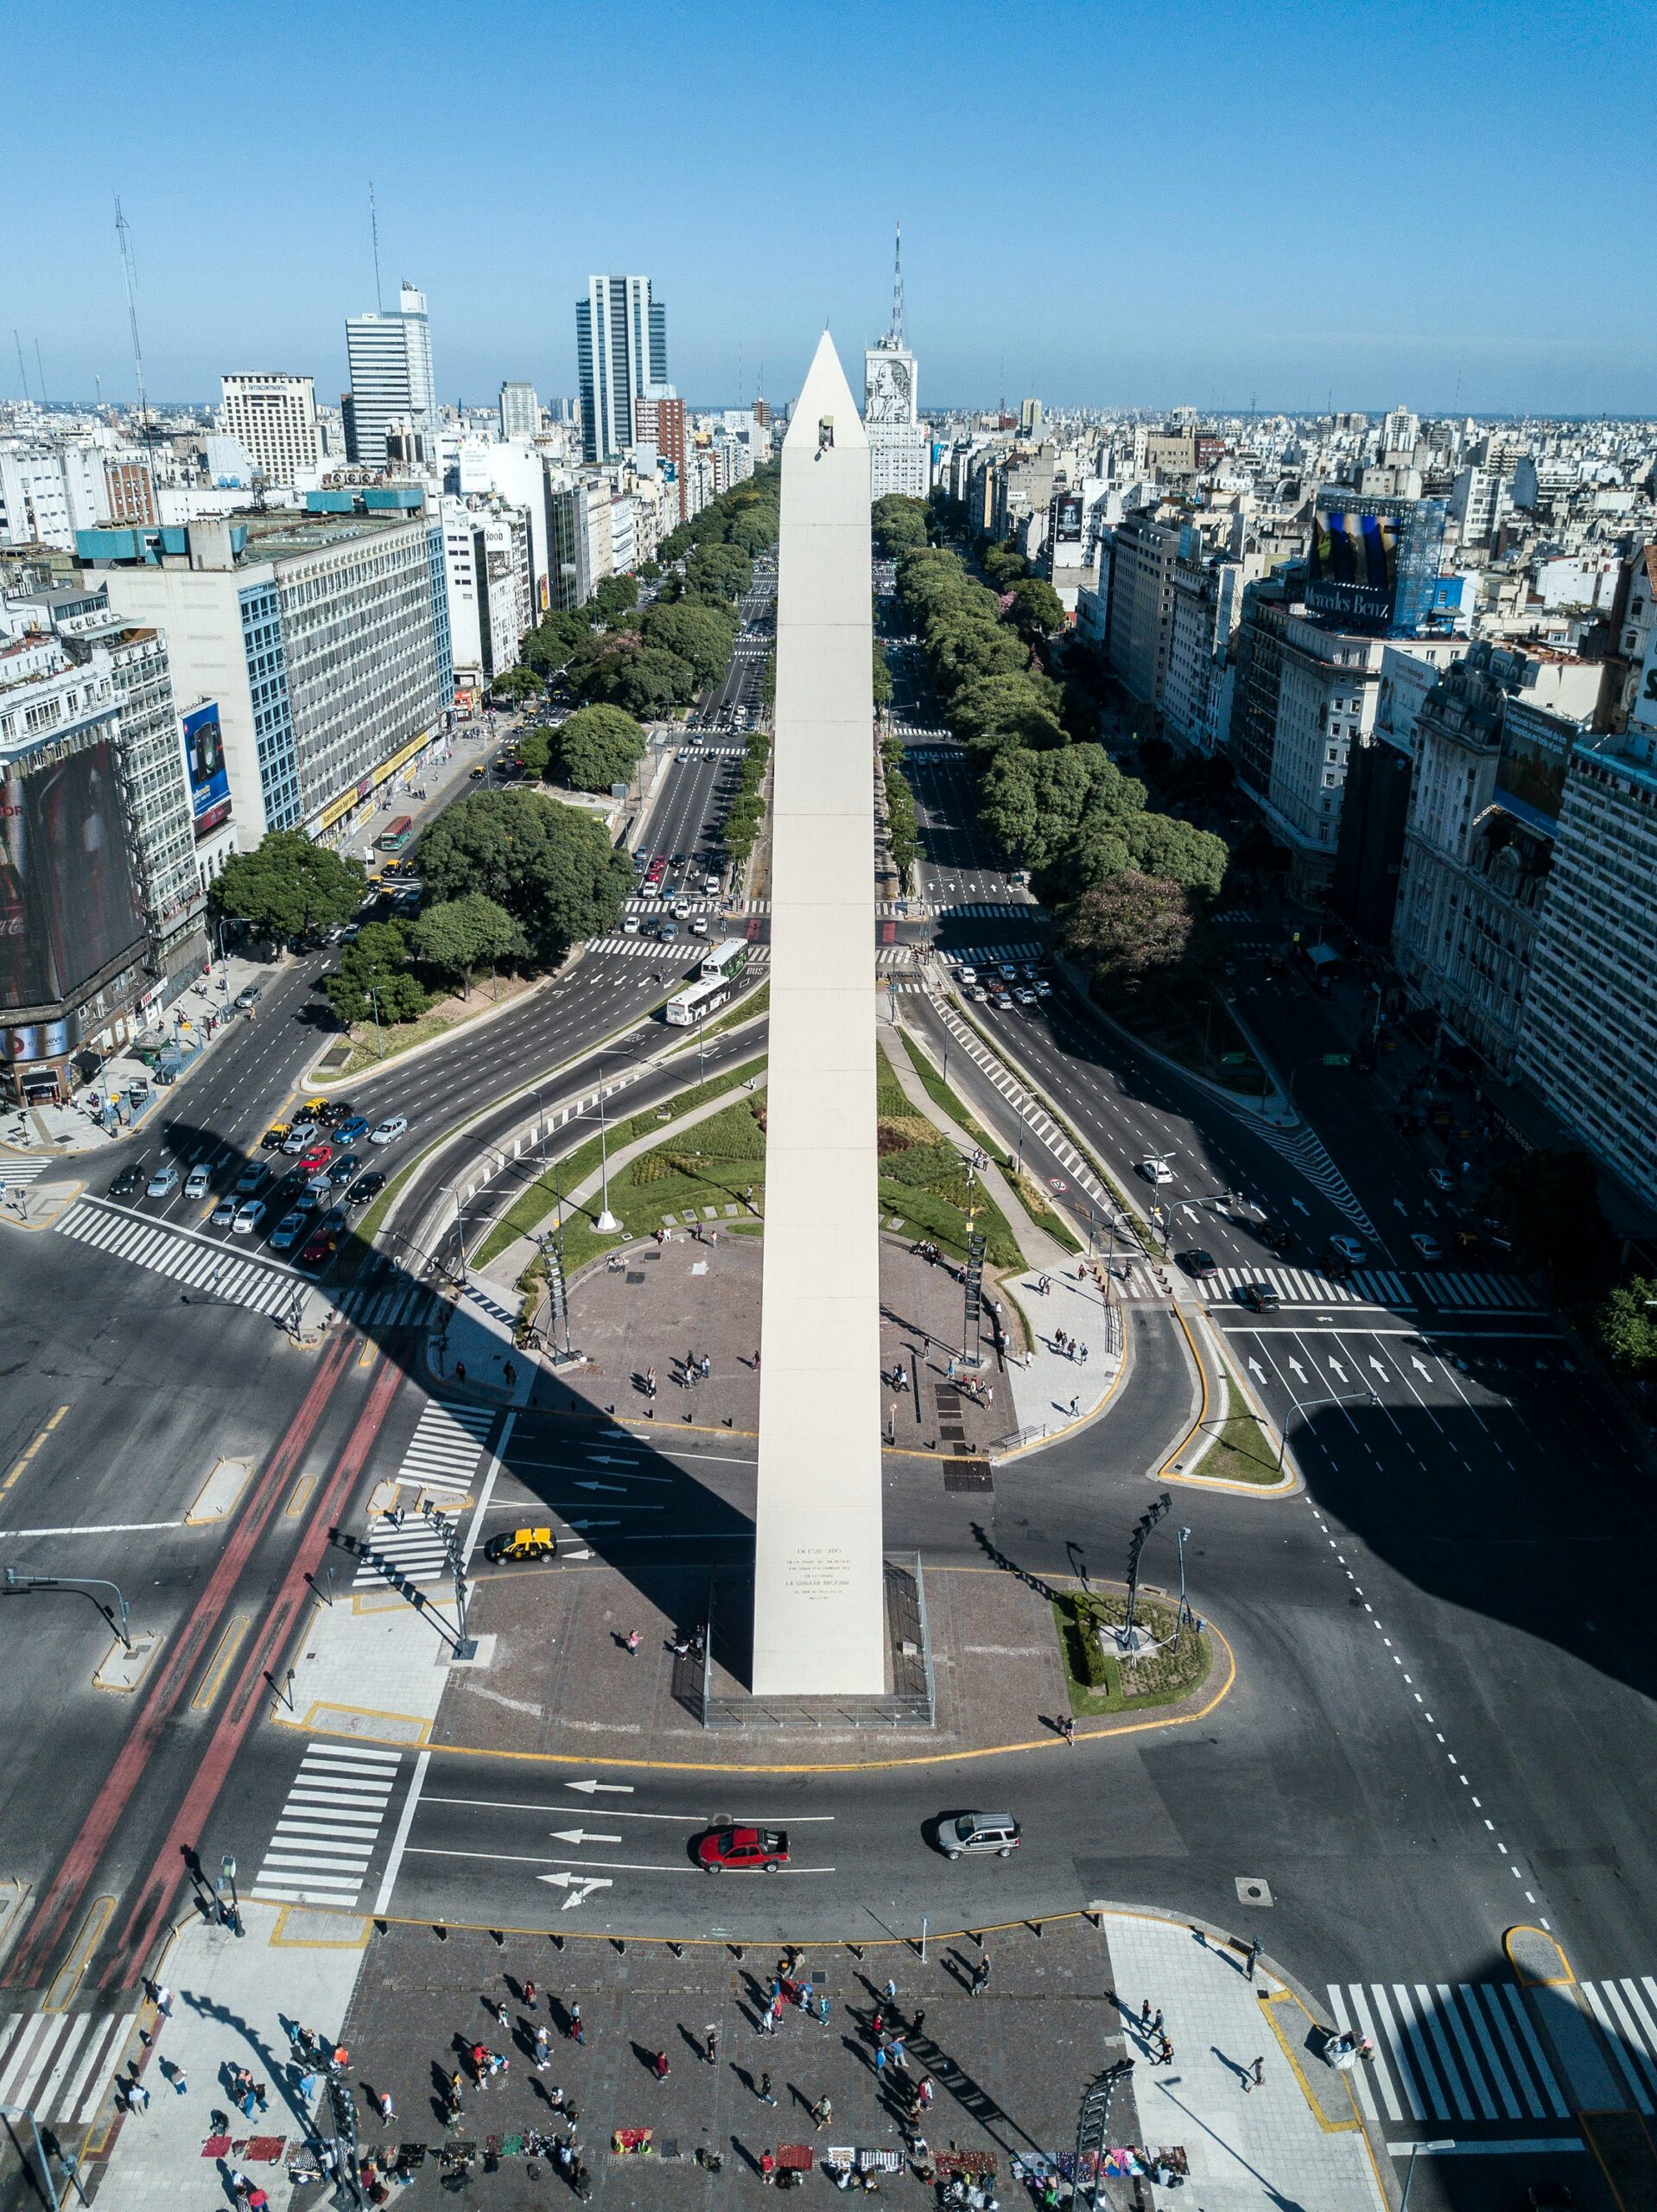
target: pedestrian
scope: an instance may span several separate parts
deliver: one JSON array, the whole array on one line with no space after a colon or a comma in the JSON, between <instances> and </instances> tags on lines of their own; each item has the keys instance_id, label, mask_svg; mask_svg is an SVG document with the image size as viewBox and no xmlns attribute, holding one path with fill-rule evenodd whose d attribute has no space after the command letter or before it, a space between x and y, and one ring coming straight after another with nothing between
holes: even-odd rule
<instances>
[{"instance_id":1,"label":"pedestrian","mask_svg":"<svg viewBox=\"0 0 1657 2212\"><path fill-rule=\"evenodd\" d=\"M454 1370L455 1377L458 1382L464 1382L467 1378L467 1370L464 1362L457 1361Z\"/></svg>"},{"instance_id":2,"label":"pedestrian","mask_svg":"<svg viewBox=\"0 0 1657 2212\"><path fill-rule=\"evenodd\" d=\"M154 2001L158 2014L162 2019L169 2019L172 2015L174 1999L173 1992L166 1985L154 1985Z\"/></svg>"},{"instance_id":3,"label":"pedestrian","mask_svg":"<svg viewBox=\"0 0 1657 2212\"><path fill-rule=\"evenodd\" d=\"M569 2008L569 2037L580 2045L584 2045L584 2027L580 2003L573 2003Z\"/></svg>"},{"instance_id":4,"label":"pedestrian","mask_svg":"<svg viewBox=\"0 0 1657 2212\"><path fill-rule=\"evenodd\" d=\"M378 2100L380 2116L383 2122L389 2124L396 2119L396 2109L392 2094L388 2089L380 2093Z\"/></svg>"},{"instance_id":5,"label":"pedestrian","mask_svg":"<svg viewBox=\"0 0 1657 2212\"><path fill-rule=\"evenodd\" d=\"M828 2095L824 2094L809 2109L816 2130L820 2130L832 2120L833 2115L832 2101Z\"/></svg>"},{"instance_id":6,"label":"pedestrian","mask_svg":"<svg viewBox=\"0 0 1657 2212\"><path fill-rule=\"evenodd\" d=\"M923 2111L929 2109L936 2094L934 2085L930 2077L924 2077L917 2086L916 2099L918 2108Z\"/></svg>"},{"instance_id":7,"label":"pedestrian","mask_svg":"<svg viewBox=\"0 0 1657 2212\"><path fill-rule=\"evenodd\" d=\"M869 2034L872 2041L878 2044L882 2040L884 2027L884 2012L878 2005L872 2013L869 2024Z\"/></svg>"},{"instance_id":8,"label":"pedestrian","mask_svg":"<svg viewBox=\"0 0 1657 2212\"><path fill-rule=\"evenodd\" d=\"M759 2101L773 2107L778 2103L772 2088L772 2078L769 2070L762 2070L757 2092Z\"/></svg>"},{"instance_id":9,"label":"pedestrian","mask_svg":"<svg viewBox=\"0 0 1657 2212\"><path fill-rule=\"evenodd\" d=\"M504 1364L504 1377L506 1386L510 1388L516 1384L516 1370L514 1363L507 1360Z\"/></svg>"},{"instance_id":10,"label":"pedestrian","mask_svg":"<svg viewBox=\"0 0 1657 2212\"><path fill-rule=\"evenodd\" d=\"M704 1355L699 1363L699 1371L702 1380L709 1379L711 1376L711 1358L708 1356Z\"/></svg>"},{"instance_id":11,"label":"pedestrian","mask_svg":"<svg viewBox=\"0 0 1657 2212\"><path fill-rule=\"evenodd\" d=\"M656 2053L652 2063L657 2079L660 2082L663 2082L668 2078L670 2069L670 2062L665 2050Z\"/></svg>"},{"instance_id":12,"label":"pedestrian","mask_svg":"<svg viewBox=\"0 0 1657 2212\"><path fill-rule=\"evenodd\" d=\"M533 1980L525 1980L522 1986L522 2001L525 2007L533 2009L537 2000L537 1987Z\"/></svg>"},{"instance_id":13,"label":"pedestrian","mask_svg":"<svg viewBox=\"0 0 1657 2212\"><path fill-rule=\"evenodd\" d=\"M1079 1357L1081 1363L1084 1365L1088 1363L1089 1356L1089 1346L1083 1342L1079 1347Z\"/></svg>"},{"instance_id":14,"label":"pedestrian","mask_svg":"<svg viewBox=\"0 0 1657 2212\"><path fill-rule=\"evenodd\" d=\"M1152 2014L1151 2002L1148 1998L1143 2001L1140 2012L1139 2024L1141 2034L1148 2034Z\"/></svg>"},{"instance_id":15,"label":"pedestrian","mask_svg":"<svg viewBox=\"0 0 1657 2212\"><path fill-rule=\"evenodd\" d=\"M819 1995L816 2001L816 2016L821 2024L826 2025L829 2020L831 2006L826 1993Z\"/></svg>"},{"instance_id":16,"label":"pedestrian","mask_svg":"<svg viewBox=\"0 0 1657 2212\"><path fill-rule=\"evenodd\" d=\"M1076 1722L1073 1715L1066 1714L1061 1720L1061 1730L1067 1745L1073 1747L1076 1740Z\"/></svg>"},{"instance_id":17,"label":"pedestrian","mask_svg":"<svg viewBox=\"0 0 1657 2212\"><path fill-rule=\"evenodd\" d=\"M893 2038L889 2047L889 2055L893 2064L902 2071L907 2073L907 2056L905 2039L901 2035Z\"/></svg>"},{"instance_id":18,"label":"pedestrian","mask_svg":"<svg viewBox=\"0 0 1657 2212\"><path fill-rule=\"evenodd\" d=\"M772 2151L767 2149L760 2154L759 2169L762 2183L766 2185L774 2185L776 2162Z\"/></svg>"},{"instance_id":19,"label":"pedestrian","mask_svg":"<svg viewBox=\"0 0 1657 2212\"><path fill-rule=\"evenodd\" d=\"M895 2006L898 1995L898 1988L894 1979L888 1977L885 1986L885 1996L888 2005Z\"/></svg>"},{"instance_id":20,"label":"pedestrian","mask_svg":"<svg viewBox=\"0 0 1657 2212\"><path fill-rule=\"evenodd\" d=\"M752 1370L757 1373L760 1370L761 1353L759 1349L756 1348L752 1355L751 1364Z\"/></svg>"},{"instance_id":21,"label":"pedestrian","mask_svg":"<svg viewBox=\"0 0 1657 2212\"><path fill-rule=\"evenodd\" d=\"M1257 2088L1263 2086L1263 2070L1264 2062L1263 2056L1255 2057L1251 2068L1252 2087Z\"/></svg>"},{"instance_id":22,"label":"pedestrian","mask_svg":"<svg viewBox=\"0 0 1657 2212\"><path fill-rule=\"evenodd\" d=\"M1252 1936L1244 1947L1246 1979L1251 1982L1254 1980L1255 1966L1263 1947L1258 1936Z\"/></svg>"},{"instance_id":23,"label":"pedestrian","mask_svg":"<svg viewBox=\"0 0 1657 2212\"><path fill-rule=\"evenodd\" d=\"M641 1631L635 1628L629 1631L625 1640L626 1649L630 1656L637 1656L642 1642Z\"/></svg>"},{"instance_id":24,"label":"pedestrian","mask_svg":"<svg viewBox=\"0 0 1657 2212\"><path fill-rule=\"evenodd\" d=\"M147 2086L141 2082L134 2080L126 2086L126 2101L129 2109L142 2112L147 2111L150 2102L150 2092Z\"/></svg>"},{"instance_id":25,"label":"pedestrian","mask_svg":"<svg viewBox=\"0 0 1657 2212\"><path fill-rule=\"evenodd\" d=\"M1157 2008L1151 2024L1150 2032L1152 2039L1162 2039L1164 2032L1164 2013L1161 2008Z\"/></svg>"},{"instance_id":26,"label":"pedestrian","mask_svg":"<svg viewBox=\"0 0 1657 2212\"><path fill-rule=\"evenodd\" d=\"M777 2017L774 2005L768 2001L760 2017L759 2033L765 2035L774 2035L777 2031Z\"/></svg>"},{"instance_id":27,"label":"pedestrian","mask_svg":"<svg viewBox=\"0 0 1657 2212\"><path fill-rule=\"evenodd\" d=\"M545 2071L549 2057L549 2031L544 2023L536 2026L535 2033L533 2063L537 2071Z\"/></svg>"},{"instance_id":28,"label":"pedestrian","mask_svg":"<svg viewBox=\"0 0 1657 2212\"><path fill-rule=\"evenodd\" d=\"M498 2024L505 2029L509 2024L509 2017L508 2007L504 2000L498 1999L492 2001L491 2007Z\"/></svg>"},{"instance_id":29,"label":"pedestrian","mask_svg":"<svg viewBox=\"0 0 1657 2212\"><path fill-rule=\"evenodd\" d=\"M873 2070L877 2080L883 2078L888 2061L888 2053L886 2045L883 2042L875 2050L873 2059Z\"/></svg>"},{"instance_id":30,"label":"pedestrian","mask_svg":"<svg viewBox=\"0 0 1657 2212\"><path fill-rule=\"evenodd\" d=\"M226 2175L226 2180L238 2201L244 2202L253 2185L250 2177L238 2170L231 2167Z\"/></svg>"},{"instance_id":31,"label":"pedestrian","mask_svg":"<svg viewBox=\"0 0 1657 2212\"><path fill-rule=\"evenodd\" d=\"M1174 2056L1174 2050L1171 2038L1165 2034L1161 2040L1153 2064L1162 2066L1171 2066Z\"/></svg>"},{"instance_id":32,"label":"pedestrian","mask_svg":"<svg viewBox=\"0 0 1657 2212\"><path fill-rule=\"evenodd\" d=\"M705 2028L703 2033L704 2052L707 2063L713 2064L717 2063L718 2041L718 2031L716 2024L709 2023Z\"/></svg>"},{"instance_id":33,"label":"pedestrian","mask_svg":"<svg viewBox=\"0 0 1657 2212\"><path fill-rule=\"evenodd\" d=\"M925 2018L925 2008L917 2008L913 2015L910 2032L918 2040L923 2034Z\"/></svg>"},{"instance_id":34,"label":"pedestrian","mask_svg":"<svg viewBox=\"0 0 1657 2212\"><path fill-rule=\"evenodd\" d=\"M175 2094L181 2096L187 2092L187 2082L185 2069L175 2063L172 2063L170 2079Z\"/></svg>"},{"instance_id":35,"label":"pedestrian","mask_svg":"<svg viewBox=\"0 0 1657 2212\"><path fill-rule=\"evenodd\" d=\"M645 1376L645 1393L647 1399L653 1400L657 1393L657 1381L656 1370L651 1367L647 1369Z\"/></svg>"},{"instance_id":36,"label":"pedestrian","mask_svg":"<svg viewBox=\"0 0 1657 2212\"><path fill-rule=\"evenodd\" d=\"M1070 1417L1073 1420L1079 1418L1079 1397L1074 1395L1070 1403L1069 1411Z\"/></svg>"}]
</instances>

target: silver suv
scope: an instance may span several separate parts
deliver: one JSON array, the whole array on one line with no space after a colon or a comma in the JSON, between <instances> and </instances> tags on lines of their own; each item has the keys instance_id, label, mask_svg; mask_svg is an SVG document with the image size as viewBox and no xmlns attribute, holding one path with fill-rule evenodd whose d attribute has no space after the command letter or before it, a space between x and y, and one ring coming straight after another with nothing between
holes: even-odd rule
<instances>
[{"instance_id":1,"label":"silver suv","mask_svg":"<svg viewBox=\"0 0 1657 2212\"><path fill-rule=\"evenodd\" d=\"M942 1819L939 1827L939 1843L945 1857L953 1862L964 1855L993 1853L1006 1859L1022 1841L1019 1823L1008 1814L992 1812L969 1812Z\"/></svg>"}]
</instances>

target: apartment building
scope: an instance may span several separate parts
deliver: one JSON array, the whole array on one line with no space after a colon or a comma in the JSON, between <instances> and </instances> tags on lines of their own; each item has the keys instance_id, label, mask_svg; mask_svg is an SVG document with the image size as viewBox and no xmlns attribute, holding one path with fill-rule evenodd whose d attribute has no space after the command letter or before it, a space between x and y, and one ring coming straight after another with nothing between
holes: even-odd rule
<instances>
[{"instance_id":1,"label":"apartment building","mask_svg":"<svg viewBox=\"0 0 1657 2212\"><path fill-rule=\"evenodd\" d=\"M321 459L313 378L286 372L238 372L221 376L220 424L225 434L237 442L269 486L290 486L301 473L316 469ZM154 519L123 515L113 519Z\"/></svg>"}]
</instances>

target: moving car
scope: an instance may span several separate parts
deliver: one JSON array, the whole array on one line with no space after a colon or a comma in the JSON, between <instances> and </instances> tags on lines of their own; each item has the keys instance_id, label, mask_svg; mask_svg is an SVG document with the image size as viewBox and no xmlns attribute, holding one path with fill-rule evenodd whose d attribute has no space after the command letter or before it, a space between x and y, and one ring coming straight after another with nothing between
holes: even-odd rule
<instances>
[{"instance_id":1,"label":"moving car","mask_svg":"<svg viewBox=\"0 0 1657 2212\"><path fill-rule=\"evenodd\" d=\"M678 931L676 922L668 919L660 925L657 934L659 940L663 942L672 942L677 939Z\"/></svg>"},{"instance_id":2,"label":"moving car","mask_svg":"<svg viewBox=\"0 0 1657 2212\"><path fill-rule=\"evenodd\" d=\"M324 1141L312 1145L300 1156L300 1165L308 1175L315 1175L327 1166L333 1156L331 1144Z\"/></svg>"},{"instance_id":3,"label":"moving car","mask_svg":"<svg viewBox=\"0 0 1657 2212\"><path fill-rule=\"evenodd\" d=\"M167 1162L153 1172L146 1186L146 1195L151 1198L168 1196L180 1182L180 1171L175 1163Z\"/></svg>"},{"instance_id":4,"label":"moving car","mask_svg":"<svg viewBox=\"0 0 1657 2212\"><path fill-rule=\"evenodd\" d=\"M484 1546L485 1558L492 1562L547 1560L556 1557L556 1542L550 1528L521 1528L512 1531L500 1533Z\"/></svg>"},{"instance_id":5,"label":"moving car","mask_svg":"<svg viewBox=\"0 0 1657 2212\"><path fill-rule=\"evenodd\" d=\"M250 984L238 992L234 1001L236 1008L242 1011L247 1011L256 1004L261 995L261 987L256 984Z\"/></svg>"},{"instance_id":6,"label":"moving car","mask_svg":"<svg viewBox=\"0 0 1657 2212\"><path fill-rule=\"evenodd\" d=\"M232 1192L220 1198L213 1210L211 1217L211 1225L216 1228L225 1229L232 1227L241 1202Z\"/></svg>"},{"instance_id":7,"label":"moving car","mask_svg":"<svg viewBox=\"0 0 1657 2212\"><path fill-rule=\"evenodd\" d=\"M1430 1263L1436 1263L1443 1259L1443 1249L1437 1237L1428 1231L1414 1232L1410 1240L1422 1260Z\"/></svg>"},{"instance_id":8,"label":"moving car","mask_svg":"<svg viewBox=\"0 0 1657 2212\"><path fill-rule=\"evenodd\" d=\"M296 1208L283 1217L273 1230L269 1240L270 1249L276 1251L285 1251L292 1248L306 1230L307 1215Z\"/></svg>"},{"instance_id":9,"label":"moving car","mask_svg":"<svg viewBox=\"0 0 1657 2212\"><path fill-rule=\"evenodd\" d=\"M1020 1824L1008 1813L969 1812L942 1819L938 1829L939 1847L946 1858L954 1862L964 1855L984 1855L991 1853L1006 1859L1022 1842Z\"/></svg>"},{"instance_id":10,"label":"moving car","mask_svg":"<svg viewBox=\"0 0 1657 2212\"><path fill-rule=\"evenodd\" d=\"M339 1123L333 1135L336 1145L347 1147L357 1143L367 1135L371 1126L366 1117L357 1114L351 1114Z\"/></svg>"},{"instance_id":11,"label":"moving car","mask_svg":"<svg viewBox=\"0 0 1657 2212\"><path fill-rule=\"evenodd\" d=\"M1361 1241L1349 1235L1338 1234L1331 1236L1330 1242L1330 1251L1338 1258L1352 1267L1362 1265L1367 1258L1366 1248Z\"/></svg>"},{"instance_id":12,"label":"moving car","mask_svg":"<svg viewBox=\"0 0 1657 2212\"><path fill-rule=\"evenodd\" d=\"M337 1239L326 1230L319 1227L312 1233L301 1251L299 1265L308 1268L317 1268L326 1263L337 1249Z\"/></svg>"},{"instance_id":13,"label":"moving car","mask_svg":"<svg viewBox=\"0 0 1657 2212\"><path fill-rule=\"evenodd\" d=\"M251 1198L244 1201L238 1208L232 1225L232 1234L250 1235L257 1229L265 1217L267 1207L264 1199Z\"/></svg>"},{"instance_id":14,"label":"moving car","mask_svg":"<svg viewBox=\"0 0 1657 2212\"><path fill-rule=\"evenodd\" d=\"M1218 1274L1217 1265L1212 1255L1203 1249L1195 1248L1178 1255L1178 1265L1197 1281L1206 1281Z\"/></svg>"},{"instance_id":15,"label":"moving car","mask_svg":"<svg viewBox=\"0 0 1657 2212\"><path fill-rule=\"evenodd\" d=\"M185 1184L185 1197L188 1199L197 1199L207 1195L211 1183L211 1168L202 1162L193 1167Z\"/></svg>"},{"instance_id":16,"label":"moving car","mask_svg":"<svg viewBox=\"0 0 1657 2212\"><path fill-rule=\"evenodd\" d=\"M1153 1185L1171 1183L1175 1178L1166 1158L1152 1155L1139 1163L1139 1173Z\"/></svg>"},{"instance_id":17,"label":"moving car","mask_svg":"<svg viewBox=\"0 0 1657 2212\"><path fill-rule=\"evenodd\" d=\"M327 1179L337 1189L351 1183L362 1164L361 1155L352 1153L345 1153L337 1157L327 1169Z\"/></svg>"},{"instance_id":18,"label":"moving car","mask_svg":"<svg viewBox=\"0 0 1657 2212\"><path fill-rule=\"evenodd\" d=\"M628 935L638 935L640 931L640 922L638 914L629 913L624 916L621 925L622 932Z\"/></svg>"},{"instance_id":19,"label":"moving car","mask_svg":"<svg viewBox=\"0 0 1657 2212\"><path fill-rule=\"evenodd\" d=\"M971 966L962 965L958 971L958 980L964 986L970 987L979 981L976 969Z\"/></svg>"},{"instance_id":20,"label":"moving car","mask_svg":"<svg viewBox=\"0 0 1657 2212\"><path fill-rule=\"evenodd\" d=\"M282 1147L283 1153L291 1155L301 1154L314 1143L321 1133L318 1123L302 1119L291 1125Z\"/></svg>"},{"instance_id":21,"label":"moving car","mask_svg":"<svg viewBox=\"0 0 1657 2212\"><path fill-rule=\"evenodd\" d=\"M261 1139L261 1147L265 1149L276 1149L284 1145L291 1132L291 1124L279 1121L268 1128Z\"/></svg>"},{"instance_id":22,"label":"moving car","mask_svg":"<svg viewBox=\"0 0 1657 2212\"><path fill-rule=\"evenodd\" d=\"M384 1190L388 1178L380 1171L371 1171L358 1179L350 1193L350 1203L354 1205L370 1203Z\"/></svg>"},{"instance_id":23,"label":"moving car","mask_svg":"<svg viewBox=\"0 0 1657 2212\"><path fill-rule=\"evenodd\" d=\"M143 1188L145 1179L142 1167L135 1163L124 1168L112 1181L108 1194L111 1198L119 1198L135 1195Z\"/></svg>"},{"instance_id":24,"label":"moving car","mask_svg":"<svg viewBox=\"0 0 1657 2212\"><path fill-rule=\"evenodd\" d=\"M751 1870L758 1868L771 1873L778 1871L789 1859L789 1839L787 1830L739 1825L714 1827L696 1841L695 1849L697 1862L710 1874L728 1870Z\"/></svg>"},{"instance_id":25,"label":"moving car","mask_svg":"<svg viewBox=\"0 0 1657 2212\"><path fill-rule=\"evenodd\" d=\"M1257 1313L1268 1313L1279 1311L1281 1304L1279 1294L1269 1284L1254 1281L1242 1286L1237 1294L1241 1301Z\"/></svg>"},{"instance_id":26,"label":"moving car","mask_svg":"<svg viewBox=\"0 0 1657 2212\"><path fill-rule=\"evenodd\" d=\"M240 1197L247 1197L263 1190L270 1176L270 1170L264 1163L255 1161L248 1164L238 1179L234 1187L236 1194Z\"/></svg>"},{"instance_id":27,"label":"moving car","mask_svg":"<svg viewBox=\"0 0 1657 2212\"><path fill-rule=\"evenodd\" d=\"M1034 989L1028 987L1021 987L1013 995L1019 1006L1031 1007L1038 1003L1037 995Z\"/></svg>"},{"instance_id":28,"label":"moving car","mask_svg":"<svg viewBox=\"0 0 1657 2212\"><path fill-rule=\"evenodd\" d=\"M371 1133L369 1141L377 1145L385 1145L395 1141L407 1132L409 1125L406 1116L394 1116L381 1122Z\"/></svg>"}]
</instances>

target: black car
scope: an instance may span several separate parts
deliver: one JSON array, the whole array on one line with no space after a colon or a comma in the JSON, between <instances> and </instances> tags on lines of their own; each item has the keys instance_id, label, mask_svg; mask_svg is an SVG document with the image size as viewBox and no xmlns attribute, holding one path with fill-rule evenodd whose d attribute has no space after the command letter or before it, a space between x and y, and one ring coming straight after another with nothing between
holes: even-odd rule
<instances>
[{"instance_id":1,"label":"black car","mask_svg":"<svg viewBox=\"0 0 1657 2212\"><path fill-rule=\"evenodd\" d=\"M1203 1249L1193 1249L1178 1255L1178 1265L1197 1281L1207 1281L1218 1274L1217 1264L1211 1255Z\"/></svg>"},{"instance_id":2,"label":"black car","mask_svg":"<svg viewBox=\"0 0 1657 2212\"><path fill-rule=\"evenodd\" d=\"M119 1198L135 1195L143 1188L146 1179L141 1167L136 1165L130 1165L123 1169L112 1181L108 1194L111 1198Z\"/></svg>"},{"instance_id":3,"label":"black car","mask_svg":"<svg viewBox=\"0 0 1657 2212\"><path fill-rule=\"evenodd\" d=\"M378 1171L371 1171L359 1178L352 1187L350 1195L351 1202L354 1205L370 1202L382 1192L385 1187L388 1179L384 1173Z\"/></svg>"},{"instance_id":4,"label":"black car","mask_svg":"<svg viewBox=\"0 0 1657 2212\"><path fill-rule=\"evenodd\" d=\"M1253 1281L1242 1286L1237 1294L1243 1303L1257 1313L1275 1313L1280 1309L1281 1300L1278 1291L1267 1283Z\"/></svg>"},{"instance_id":5,"label":"black car","mask_svg":"<svg viewBox=\"0 0 1657 2212\"><path fill-rule=\"evenodd\" d=\"M328 1100L316 1111L315 1119L323 1127L333 1128L352 1117L355 1109L347 1100Z\"/></svg>"}]
</instances>

